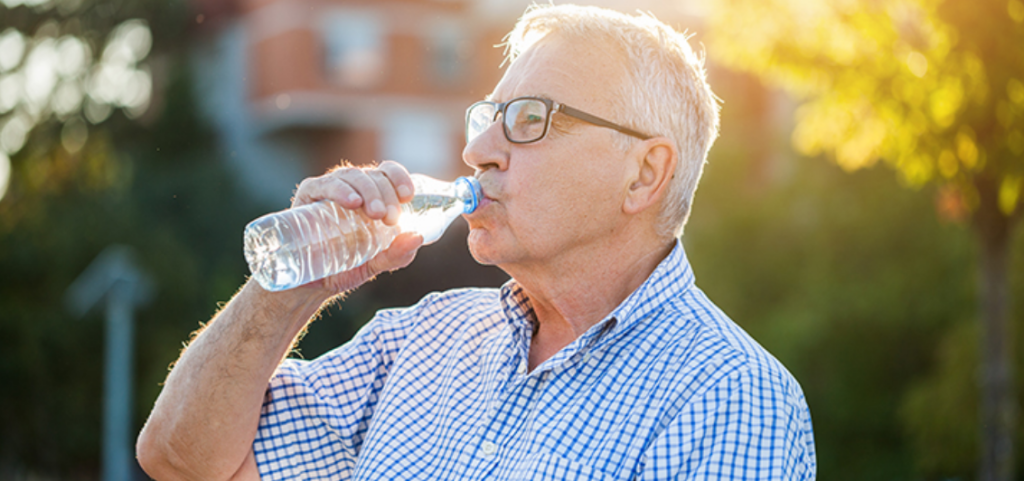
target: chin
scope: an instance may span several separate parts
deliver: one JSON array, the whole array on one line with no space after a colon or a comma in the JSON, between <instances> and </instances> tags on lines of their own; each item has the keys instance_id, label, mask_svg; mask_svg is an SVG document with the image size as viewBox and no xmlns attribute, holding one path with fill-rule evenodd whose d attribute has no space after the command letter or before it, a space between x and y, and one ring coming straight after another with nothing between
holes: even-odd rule
<instances>
[{"instance_id":1,"label":"chin","mask_svg":"<svg viewBox=\"0 0 1024 481\"><path fill-rule=\"evenodd\" d=\"M483 265L498 265L500 257L495 251L488 232L481 229L472 229L467 239L468 248L473 258L479 263Z\"/></svg>"}]
</instances>

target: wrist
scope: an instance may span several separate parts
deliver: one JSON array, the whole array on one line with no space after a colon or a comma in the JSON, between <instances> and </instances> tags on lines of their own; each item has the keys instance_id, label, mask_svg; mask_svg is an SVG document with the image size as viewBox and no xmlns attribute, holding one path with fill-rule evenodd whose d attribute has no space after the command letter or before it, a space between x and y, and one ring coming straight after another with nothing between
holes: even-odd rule
<instances>
[{"instance_id":1,"label":"wrist","mask_svg":"<svg viewBox=\"0 0 1024 481\"><path fill-rule=\"evenodd\" d=\"M269 314L270 318L285 322L279 327L287 327L290 335L296 335L313 317L325 303L333 297L334 293L318 283L311 284L281 291L269 291L260 286L258 282L250 278L239 293L239 297L252 309L260 311L263 317Z\"/></svg>"}]
</instances>

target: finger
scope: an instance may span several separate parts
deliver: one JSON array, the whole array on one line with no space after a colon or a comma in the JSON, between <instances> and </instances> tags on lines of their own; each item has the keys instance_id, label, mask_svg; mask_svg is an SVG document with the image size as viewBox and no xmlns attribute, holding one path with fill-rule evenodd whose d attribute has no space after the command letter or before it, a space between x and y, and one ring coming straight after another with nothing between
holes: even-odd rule
<instances>
[{"instance_id":1,"label":"finger","mask_svg":"<svg viewBox=\"0 0 1024 481\"><path fill-rule=\"evenodd\" d=\"M345 174L334 174L329 176L328 181L325 186L327 190L326 194L329 199L339 204L348 209L357 209L365 204L363 195L359 192L355 186L346 179Z\"/></svg>"},{"instance_id":2,"label":"finger","mask_svg":"<svg viewBox=\"0 0 1024 481\"><path fill-rule=\"evenodd\" d=\"M385 206L386 214L383 220L387 225L393 225L397 222L400 212L399 199L394 187L389 179L383 172L377 171L369 172L370 177L375 182Z\"/></svg>"},{"instance_id":3,"label":"finger","mask_svg":"<svg viewBox=\"0 0 1024 481\"><path fill-rule=\"evenodd\" d=\"M380 164L379 168L388 178L394 187L400 202L407 202L411 200L414 194L414 187L410 176L405 167L398 163L393 161L385 161Z\"/></svg>"},{"instance_id":4,"label":"finger","mask_svg":"<svg viewBox=\"0 0 1024 481\"><path fill-rule=\"evenodd\" d=\"M359 193L347 182L343 181L344 170L356 170L354 169L339 169L324 175L305 179L299 184L292 202L294 208L295 207L323 200L330 200L350 209L355 209L361 206L363 202Z\"/></svg>"},{"instance_id":5,"label":"finger","mask_svg":"<svg viewBox=\"0 0 1024 481\"><path fill-rule=\"evenodd\" d=\"M351 188L360 196L362 205L365 213L371 219L383 219L387 213L385 201L377 182L371 175L373 171L369 170L353 169L339 174L339 182L343 182Z\"/></svg>"}]
</instances>

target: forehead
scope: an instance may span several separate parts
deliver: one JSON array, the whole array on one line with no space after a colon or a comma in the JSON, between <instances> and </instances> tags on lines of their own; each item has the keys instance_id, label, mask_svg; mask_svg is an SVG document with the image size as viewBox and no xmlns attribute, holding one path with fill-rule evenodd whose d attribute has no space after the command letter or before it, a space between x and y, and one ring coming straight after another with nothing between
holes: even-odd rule
<instances>
[{"instance_id":1,"label":"forehead","mask_svg":"<svg viewBox=\"0 0 1024 481\"><path fill-rule=\"evenodd\" d=\"M526 95L543 96L557 101L582 108L586 107L596 109L598 114L611 104L609 99L620 87L626 76L625 62L618 48L605 42L588 42L582 39L568 38L555 34L543 37L521 54L510 66L490 97L499 102Z\"/></svg>"}]
</instances>

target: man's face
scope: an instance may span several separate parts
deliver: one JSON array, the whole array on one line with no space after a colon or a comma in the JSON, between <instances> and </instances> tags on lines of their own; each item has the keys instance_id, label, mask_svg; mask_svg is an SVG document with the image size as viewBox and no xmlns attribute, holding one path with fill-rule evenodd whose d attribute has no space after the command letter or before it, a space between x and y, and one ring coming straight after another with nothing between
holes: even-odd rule
<instances>
[{"instance_id":1,"label":"man's face","mask_svg":"<svg viewBox=\"0 0 1024 481\"><path fill-rule=\"evenodd\" d=\"M521 268L556 265L559 258L571 259L573 253L583 253L587 247L606 240L623 219L622 202L629 185L625 156L615 143L618 132L584 123L556 112L546 138L534 143L514 144L505 139L500 120L468 144L463 153L465 162L477 169L486 198L476 212L466 217L470 224L469 247L475 258L481 263L498 265L513 275ZM547 36L524 53L509 67L490 99L501 103L520 96L539 96L563 103L614 122L619 121L614 114L610 98L625 79L623 64L607 47L566 41L556 36Z\"/></svg>"}]
</instances>

